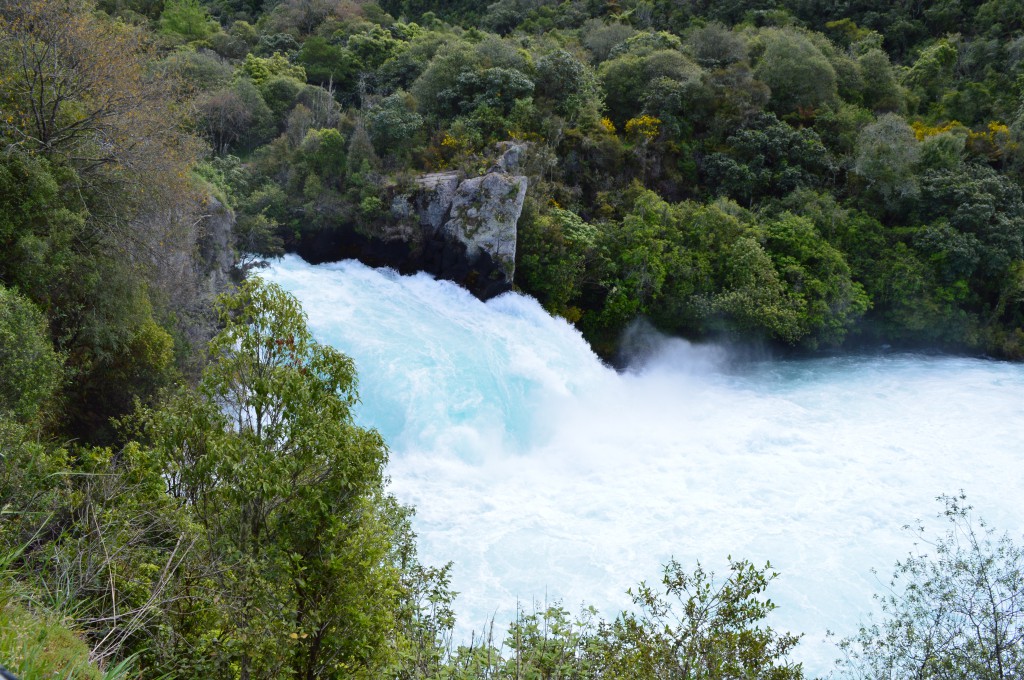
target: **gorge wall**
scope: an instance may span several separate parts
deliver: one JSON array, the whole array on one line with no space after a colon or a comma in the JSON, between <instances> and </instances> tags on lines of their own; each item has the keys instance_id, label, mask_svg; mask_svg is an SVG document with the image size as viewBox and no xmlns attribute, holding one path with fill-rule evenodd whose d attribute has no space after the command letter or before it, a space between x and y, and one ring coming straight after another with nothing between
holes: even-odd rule
<instances>
[{"instance_id":1,"label":"gorge wall","mask_svg":"<svg viewBox=\"0 0 1024 680\"><path fill-rule=\"evenodd\" d=\"M302 235L295 249L307 262L318 263L354 258L372 266L387 266L404 273L425 271L439 278L455 281L483 300L511 290L515 271L517 224L522 211L528 185L527 177L518 173L525 145L507 142L499 146L501 154L496 163L483 175L468 177L457 171L431 173L418 177L412 190L397 193L391 200L386 219L368 229L340 228Z\"/></svg>"}]
</instances>

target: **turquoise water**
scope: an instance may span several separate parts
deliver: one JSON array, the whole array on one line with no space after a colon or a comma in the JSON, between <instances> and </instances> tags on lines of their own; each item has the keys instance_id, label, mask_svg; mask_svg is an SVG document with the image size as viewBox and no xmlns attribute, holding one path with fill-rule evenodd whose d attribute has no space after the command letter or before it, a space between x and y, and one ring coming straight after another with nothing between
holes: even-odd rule
<instances>
[{"instance_id":1,"label":"turquoise water","mask_svg":"<svg viewBox=\"0 0 1024 680\"><path fill-rule=\"evenodd\" d=\"M288 256L263 273L301 299L317 337L354 357L360 377L359 421L380 430L390 445L392 492L416 508L422 555L433 564L454 560L461 637L480 630L493 614L500 626L521 603L561 600L573 611L586 601L609 616L630 603L624 591L642 579L654 580L667 557L723 569L728 555L770 562L782 575L769 594L780 606L772 625L807 634L797 654L813 672L826 673L836 652L825 638L826 629L849 635L874 605L871 598L914 540L902 527L918 518L930 521L940 508L934 497L963 490L982 516L1019 538L1024 528L1019 502L1024 495L1024 366L984 360L903 355L787 361L741 360L722 347L696 346L638 329L638 358L622 373L604 367L573 328L547 315L531 298L510 294L483 304L451 284L422 275L406 277L348 262L313 267Z\"/></svg>"}]
</instances>

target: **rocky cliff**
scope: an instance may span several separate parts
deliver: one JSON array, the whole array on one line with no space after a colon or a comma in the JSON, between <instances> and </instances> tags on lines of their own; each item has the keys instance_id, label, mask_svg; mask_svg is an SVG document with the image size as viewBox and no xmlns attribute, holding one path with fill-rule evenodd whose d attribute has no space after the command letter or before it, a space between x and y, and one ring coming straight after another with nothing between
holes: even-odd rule
<instances>
[{"instance_id":1,"label":"rocky cliff","mask_svg":"<svg viewBox=\"0 0 1024 680\"><path fill-rule=\"evenodd\" d=\"M199 258L195 265L199 274L205 282L210 294L216 295L227 290L236 274L235 269L238 257L234 247L234 233L235 213L213 196L208 196L202 211L202 230L198 238L198 252Z\"/></svg>"},{"instance_id":2,"label":"rocky cliff","mask_svg":"<svg viewBox=\"0 0 1024 680\"><path fill-rule=\"evenodd\" d=\"M297 246L299 254L312 263L354 257L374 266L388 266L403 272L426 271L438 277L457 282L484 300L511 289L514 278L518 221L522 211L528 185L526 176L517 174L526 146L515 143L505 143L500 148L501 156L486 174L468 178L458 171L434 173L419 176L411 190L395 194L390 202L387 219L374 226L370 233L340 229L312 235Z\"/></svg>"},{"instance_id":3,"label":"rocky cliff","mask_svg":"<svg viewBox=\"0 0 1024 680\"><path fill-rule=\"evenodd\" d=\"M510 143L504 146L498 162L484 175L466 178L455 172L433 173L418 178L416 190L410 195L397 197L392 203L392 215L399 219L415 215L418 221L421 264L420 268L442 278L458 282L479 297L486 299L511 289L514 277L518 220L521 214L528 184L526 176L516 174L525 147Z\"/></svg>"}]
</instances>

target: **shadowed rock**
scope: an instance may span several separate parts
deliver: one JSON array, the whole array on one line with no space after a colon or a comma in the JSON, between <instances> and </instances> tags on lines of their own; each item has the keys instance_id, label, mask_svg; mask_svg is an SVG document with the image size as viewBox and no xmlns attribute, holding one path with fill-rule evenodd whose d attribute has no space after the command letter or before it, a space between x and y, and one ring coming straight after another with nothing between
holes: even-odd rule
<instances>
[{"instance_id":1,"label":"shadowed rock","mask_svg":"<svg viewBox=\"0 0 1024 680\"><path fill-rule=\"evenodd\" d=\"M514 278L518 219L521 215L528 185L527 177L518 174L527 147L521 143L505 142L498 146L501 154L496 164L484 175L468 178L455 171L431 173L417 177L412 192L394 196L390 201L388 218L373 226L370 233L349 228L327 229L304 235L294 246L302 257L313 264L351 257L370 265L391 267L403 273L423 271L460 284L483 300L511 290Z\"/></svg>"}]
</instances>

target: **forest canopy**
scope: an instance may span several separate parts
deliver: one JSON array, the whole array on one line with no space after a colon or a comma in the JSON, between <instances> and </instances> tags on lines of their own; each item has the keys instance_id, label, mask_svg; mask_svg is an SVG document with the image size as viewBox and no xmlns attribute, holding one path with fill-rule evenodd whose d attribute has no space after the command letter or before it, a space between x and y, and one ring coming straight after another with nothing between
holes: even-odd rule
<instances>
[{"instance_id":1,"label":"forest canopy","mask_svg":"<svg viewBox=\"0 0 1024 680\"><path fill-rule=\"evenodd\" d=\"M998 2L934 4L919 13L903 5L860 4L843 10L790 0L683 4L648 0L472 3L191 0L108 0L99 6L125 24L150 26L158 40L160 69L190 88L193 129L215 152L200 163L199 173L219 189L236 212L244 249L269 255L309 245L385 233L396 218L388 206L414 189L416 176L436 170L480 174L493 163L499 142L523 143L529 188L518 228L517 287L576 324L599 352L611 358L626 322L644 314L662 330L694 338L721 338L808 350L881 343L942 348L1016 358L1022 356L1020 77L1024 63L1012 11ZM735 225L717 234L683 215L723 214Z\"/></svg>"},{"instance_id":2,"label":"forest canopy","mask_svg":"<svg viewBox=\"0 0 1024 680\"><path fill-rule=\"evenodd\" d=\"M0 0L0 659L25 677L397 677L803 677L790 655L799 637L766 626L773 568L731 559L726 575L670 561L659 584L636 587L633 614L572 616L560 604L519 615L504 638L455 642L449 565L427 566L417 558L412 512L387 492L385 442L352 420L358 384L352 360L313 340L297 301L248 274L262 258L331 239L370 238L396 226L394 206L426 172L481 175L510 141L524 149L519 169L529 185L517 230L515 286L578 327L602 357L614 358L623 329L640 316L669 333L808 352L884 344L1024 359L1024 12L1015 0L827 3L798 0L510 0L490 3L455 0ZM886 620L843 643L849 672L908 669L906 650L925 655L920 677L1019 677L1019 609L1020 548L975 529L962 499L946 499L952 534L938 542L938 560L914 553L896 572L918 588L883 601ZM908 634L960 595L978 574L1010 593L977 637L964 628L944 647Z\"/></svg>"}]
</instances>

